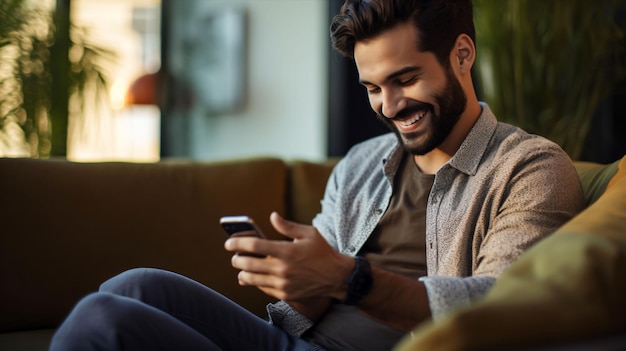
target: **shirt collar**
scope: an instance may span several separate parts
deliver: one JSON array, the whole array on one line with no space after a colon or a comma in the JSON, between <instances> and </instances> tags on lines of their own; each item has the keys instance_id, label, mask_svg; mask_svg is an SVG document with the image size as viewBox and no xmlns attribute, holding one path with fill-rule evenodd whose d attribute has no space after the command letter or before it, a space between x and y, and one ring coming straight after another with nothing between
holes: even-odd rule
<instances>
[{"instance_id":1,"label":"shirt collar","mask_svg":"<svg viewBox=\"0 0 626 351\"><path fill-rule=\"evenodd\" d=\"M480 102L482 111L478 119L457 151L449 161L449 165L460 171L469 175L475 175L482 159L487 149L489 143L497 127L497 121L495 116L486 103Z\"/></svg>"},{"instance_id":2,"label":"shirt collar","mask_svg":"<svg viewBox=\"0 0 626 351\"><path fill-rule=\"evenodd\" d=\"M471 175L476 175L480 162L497 127L497 120L487 104L479 101L482 111L478 119L457 151L448 162L449 165L464 173ZM402 155L406 152L398 141L386 152L389 156L383 160L383 165L384 173L391 182L402 159Z\"/></svg>"}]
</instances>

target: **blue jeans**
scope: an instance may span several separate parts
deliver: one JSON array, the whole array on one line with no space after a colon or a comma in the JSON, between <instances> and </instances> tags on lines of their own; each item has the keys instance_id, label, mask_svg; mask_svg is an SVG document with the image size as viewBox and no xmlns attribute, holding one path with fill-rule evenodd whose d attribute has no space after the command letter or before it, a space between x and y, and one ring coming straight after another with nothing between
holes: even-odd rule
<instances>
[{"instance_id":1,"label":"blue jeans","mask_svg":"<svg viewBox=\"0 0 626 351\"><path fill-rule=\"evenodd\" d=\"M101 284L99 292L89 295L80 301L59 328L53 338L50 349L67 351L76 350L190 350L283 350L288 351L323 350L317 346L295 337L272 325L204 285L177 274L161 270L140 268L127 271Z\"/></svg>"}]
</instances>

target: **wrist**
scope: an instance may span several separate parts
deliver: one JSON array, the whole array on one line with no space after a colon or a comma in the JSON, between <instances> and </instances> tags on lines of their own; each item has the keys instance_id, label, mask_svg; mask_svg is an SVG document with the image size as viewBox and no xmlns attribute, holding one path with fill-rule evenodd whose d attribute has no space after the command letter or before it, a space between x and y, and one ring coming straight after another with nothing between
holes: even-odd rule
<instances>
[{"instance_id":1,"label":"wrist","mask_svg":"<svg viewBox=\"0 0 626 351\"><path fill-rule=\"evenodd\" d=\"M354 257L345 255L343 254L339 254L339 259L334 266L335 267L334 271L336 272L335 277L335 281L336 283L333 290L330 292L329 297L334 300L338 301L342 301L346 298L348 290L348 280L350 276L354 270L355 266L355 262Z\"/></svg>"},{"instance_id":2,"label":"wrist","mask_svg":"<svg viewBox=\"0 0 626 351\"><path fill-rule=\"evenodd\" d=\"M373 277L371 267L369 261L364 257L358 256L354 258L354 268L348 277L347 277L345 285L347 286L344 298L339 301L342 303L348 305L353 305L357 303L367 295L369 294L373 286Z\"/></svg>"}]
</instances>

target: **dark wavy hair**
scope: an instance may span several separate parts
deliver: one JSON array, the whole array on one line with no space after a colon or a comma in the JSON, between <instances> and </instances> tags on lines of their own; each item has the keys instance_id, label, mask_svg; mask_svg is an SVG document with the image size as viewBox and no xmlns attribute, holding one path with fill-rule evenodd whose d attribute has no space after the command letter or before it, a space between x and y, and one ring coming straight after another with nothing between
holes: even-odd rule
<instances>
[{"instance_id":1,"label":"dark wavy hair","mask_svg":"<svg viewBox=\"0 0 626 351\"><path fill-rule=\"evenodd\" d=\"M473 20L473 10L471 0L346 0L339 13L333 18L330 28L332 45L338 52L347 57L353 58L355 44L359 41L369 39L397 25L411 21L417 29L419 43L415 43L419 52L433 52L441 64L448 68L449 64L448 57L456 40L460 34L467 34L475 43L475 30Z\"/></svg>"}]
</instances>

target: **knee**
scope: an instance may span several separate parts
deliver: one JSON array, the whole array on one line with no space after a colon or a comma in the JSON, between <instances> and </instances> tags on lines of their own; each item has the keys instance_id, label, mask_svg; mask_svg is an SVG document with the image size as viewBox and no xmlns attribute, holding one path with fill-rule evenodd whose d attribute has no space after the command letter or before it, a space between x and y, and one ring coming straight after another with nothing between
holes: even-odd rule
<instances>
[{"instance_id":1,"label":"knee","mask_svg":"<svg viewBox=\"0 0 626 351\"><path fill-rule=\"evenodd\" d=\"M85 297L77 304L58 329L53 337L50 350L73 350L90 349L85 346L110 338L106 334L118 329L120 323L128 319L128 316L124 316L127 311L119 299L124 299L113 295L105 293L94 293Z\"/></svg>"},{"instance_id":2,"label":"knee","mask_svg":"<svg viewBox=\"0 0 626 351\"><path fill-rule=\"evenodd\" d=\"M74 322L79 325L82 325L86 328L100 328L104 325L110 325L114 324L119 315L127 310L123 306L122 298L108 293L92 293L84 298L77 304L68 317L67 321Z\"/></svg>"},{"instance_id":3,"label":"knee","mask_svg":"<svg viewBox=\"0 0 626 351\"><path fill-rule=\"evenodd\" d=\"M143 291L153 289L157 287L156 285L161 283L169 272L157 269L149 268L135 268L126 271L106 281L100 285L99 291L113 294L141 299Z\"/></svg>"}]
</instances>

